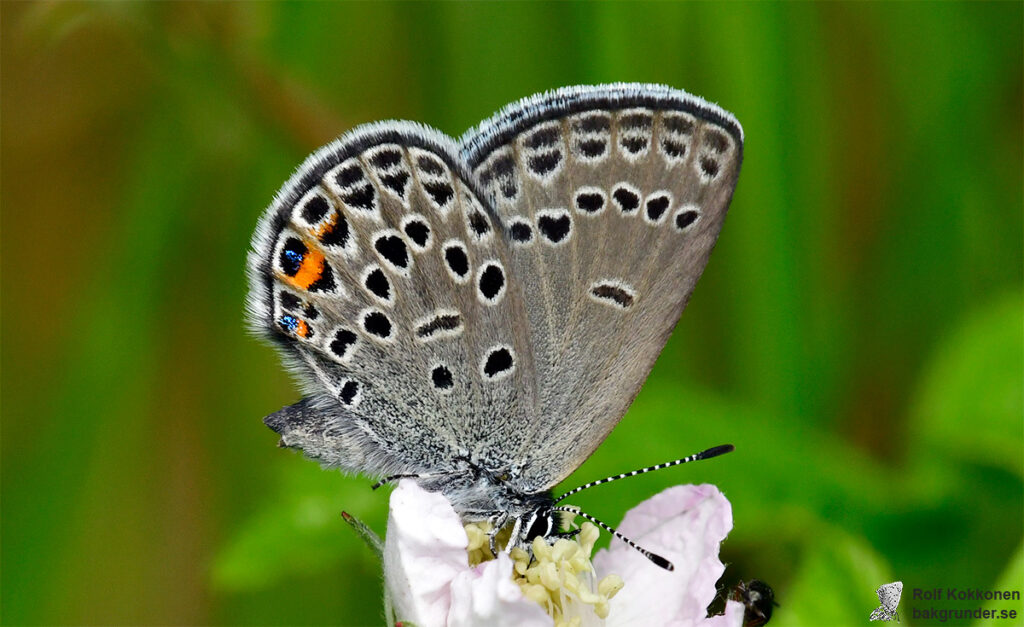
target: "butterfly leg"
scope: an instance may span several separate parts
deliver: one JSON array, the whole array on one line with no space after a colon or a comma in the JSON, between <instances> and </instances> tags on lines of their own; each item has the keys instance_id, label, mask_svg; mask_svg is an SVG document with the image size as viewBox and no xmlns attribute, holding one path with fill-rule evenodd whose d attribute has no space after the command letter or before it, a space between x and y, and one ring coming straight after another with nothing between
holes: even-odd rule
<instances>
[{"instance_id":1,"label":"butterfly leg","mask_svg":"<svg viewBox=\"0 0 1024 627\"><path fill-rule=\"evenodd\" d=\"M489 537L489 547L492 554L496 556L498 552L496 545L496 536L504 526L509 516L508 512L502 512L492 516L489 522L491 525L491 529L488 535Z\"/></svg>"},{"instance_id":2,"label":"butterfly leg","mask_svg":"<svg viewBox=\"0 0 1024 627\"><path fill-rule=\"evenodd\" d=\"M508 543L504 549L505 554L510 553L512 549L518 544L520 533L522 529L522 517L516 517L512 531Z\"/></svg>"}]
</instances>

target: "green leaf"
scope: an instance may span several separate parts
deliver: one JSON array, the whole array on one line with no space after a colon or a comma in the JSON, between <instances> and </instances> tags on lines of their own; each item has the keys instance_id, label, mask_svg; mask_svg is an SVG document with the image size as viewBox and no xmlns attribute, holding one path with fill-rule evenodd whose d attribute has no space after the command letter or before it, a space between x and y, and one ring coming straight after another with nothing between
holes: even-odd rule
<instances>
[{"instance_id":1,"label":"green leaf","mask_svg":"<svg viewBox=\"0 0 1024 627\"><path fill-rule=\"evenodd\" d=\"M1024 311L1021 294L1015 293L991 303L954 330L940 347L927 370L912 413L911 438L923 445L915 449L922 457L937 454L944 458L952 457L978 464L1001 467L1019 476L1024 476L1024 401Z\"/></svg>"},{"instance_id":2,"label":"green leaf","mask_svg":"<svg viewBox=\"0 0 1024 627\"><path fill-rule=\"evenodd\" d=\"M1001 591L1020 591L1024 576L1024 542L1018 548L1015 556L1009 563L1006 569L993 589ZM998 611L1015 609L1019 620L1024 621L1024 612L1019 601L1011 601L999 600L986 603L984 609ZM979 619L974 623L974 627L982 627L993 625L1009 624L1003 620Z\"/></svg>"},{"instance_id":3,"label":"green leaf","mask_svg":"<svg viewBox=\"0 0 1024 627\"><path fill-rule=\"evenodd\" d=\"M348 558L358 555L369 555L359 534L353 532L342 518L343 510L370 512L380 509L379 504L387 500L387 494L371 491L368 484L354 490L345 485L352 481L335 472L327 471L296 455L286 466L280 487L222 548L214 560L211 575L213 585L222 589L237 591L263 588L290 576L322 572Z\"/></svg>"},{"instance_id":4,"label":"green leaf","mask_svg":"<svg viewBox=\"0 0 1024 627\"><path fill-rule=\"evenodd\" d=\"M865 541L838 528L824 527L813 530L794 580L781 594L776 590L776 599L779 605L772 618L773 626L801 626L816 627L822 625L866 625L871 612L878 604L876 589L882 584L893 580L886 563Z\"/></svg>"}]
</instances>

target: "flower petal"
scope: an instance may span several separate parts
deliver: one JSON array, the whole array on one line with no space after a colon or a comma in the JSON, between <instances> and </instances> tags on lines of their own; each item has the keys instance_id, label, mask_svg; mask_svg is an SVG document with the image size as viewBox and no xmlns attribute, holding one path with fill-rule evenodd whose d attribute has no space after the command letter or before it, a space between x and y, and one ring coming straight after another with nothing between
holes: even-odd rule
<instances>
[{"instance_id":1,"label":"flower petal","mask_svg":"<svg viewBox=\"0 0 1024 627\"><path fill-rule=\"evenodd\" d=\"M526 598L512 579L513 561L504 554L475 568L470 568L467 552L469 541L463 524L447 499L443 494L425 491L412 480L402 480L391 496L388 529L384 551L384 575L397 618L421 626L524 625L528 627L551 627L553 621L538 604Z\"/></svg>"},{"instance_id":2,"label":"flower petal","mask_svg":"<svg viewBox=\"0 0 1024 627\"><path fill-rule=\"evenodd\" d=\"M742 627L746 609L743 603L731 600L726 603L724 614L710 617L706 619L701 623L701 627Z\"/></svg>"},{"instance_id":3,"label":"flower petal","mask_svg":"<svg viewBox=\"0 0 1024 627\"><path fill-rule=\"evenodd\" d=\"M384 577L398 619L412 622L423 627L445 624L451 604L450 585L459 573L469 569L467 550L468 539L460 519L446 498L442 494L425 491L412 480L402 480L391 495L389 520L384 552Z\"/></svg>"},{"instance_id":4,"label":"flower petal","mask_svg":"<svg viewBox=\"0 0 1024 627\"><path fill-rule=\"evenodd\" d=\"M458 573L451 585L451 604L447 624L452 627L471 627L479 625L497 626L551 627L554 621L538 604L524 597L519 587L512 579L513 562L506 554L500 553L496 559Z\"/></svg>"},{"instance_id":5,"label":"flower petal","mask_svg":"<svg viewBox=\"0 0 1024 627\"><path fill-rule=\"evenodd\" d=\"M716 583L725 570L718 557L720 544L732 528L731 505L714 485L672 487L645 501L628 512L618 530L642 547L669 559L676 568L672 571L661 569L623 542L613 539L609 548L599 551L593 561L599 576L613 572L625 580L625 586L610 603L611 610L607 625L647 624L689 626L703 625L707 619L707 607L716 597Z\"/></svg>"}]
</instances>

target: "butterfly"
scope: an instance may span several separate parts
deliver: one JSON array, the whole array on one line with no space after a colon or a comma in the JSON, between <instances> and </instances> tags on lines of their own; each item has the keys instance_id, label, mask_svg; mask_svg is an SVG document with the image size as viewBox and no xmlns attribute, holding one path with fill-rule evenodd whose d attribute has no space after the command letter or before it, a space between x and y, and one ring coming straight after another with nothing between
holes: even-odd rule
<instances>
[{"instance_id":1,"label":"butterfly","mask_svg":"<svg viewBox=\"0 0 1024 627\"><path fill-rule=\"evenodd\" d=\"M250 327L275 344L304 391L302 400L264 418L286 447L296 448L325 465L372 476L413 477L423 488L444 493L465 522L489 521L496 531L511 521L513 543L553 534L559 517L551 489L579 466L607 436L632 402L685 307L721 229L742 161L743 131L733 115L688 93L660 85L613 84L562 88L512 103L456 141L433 128L410 122L381 122L358 127L312 154L279 191L257 225L248 259Z\"/></svg>"},{"instance_id":2,"label":"butterfly","mask_svg":"<svg viewBox=\"0 0 1024 627\"><path fill-rule=\"evenodd\" d=\"M894 618L899 623L899 616L897 610L898 605L901 597L903 586L902 582L897 581L881 585L876 592L881 605L872 611L869 620L874 621L878 620L887 621L892 621Z\"/></svg>"}]
</instances>

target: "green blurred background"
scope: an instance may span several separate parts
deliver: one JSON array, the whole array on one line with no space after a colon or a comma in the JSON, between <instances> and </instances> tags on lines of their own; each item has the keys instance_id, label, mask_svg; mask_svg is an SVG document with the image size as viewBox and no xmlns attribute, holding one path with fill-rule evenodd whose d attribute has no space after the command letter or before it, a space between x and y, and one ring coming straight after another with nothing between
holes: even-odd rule
<instances>
[{"instance_id":1,"label":"green blurred background","mask_svg":"<svg viewBox=\"0 0 1024 627\"><path fill-rule=\"evenodd\" d=\"M724 232L688 310L622 425L565 486L733 441L738 451L713 462L657 473L581 494L576 503L612 522L639 500L677 482L715 482L732 501L736 527L722 548L726 584L757 577L774 586L780 605L772 625L866 625L879 583L904 581L903 623L914 625L910 588L1023 588L1024 312L1022 305L1022 4L634 4L4 3L0 7L2 78L2 618L6 624L360 624L380 622L379 565L338 515L344 508L383 532L387 495L277 448L260 418L299 397L273 351L245 335L242 320L245 251L258 215L306 154L359 123L388 118L421 120L455 136L510 101L560 85L624 80L662 82L705 96L735 113L746 130L745 163Z\"/></svg>"}]
</instances>

